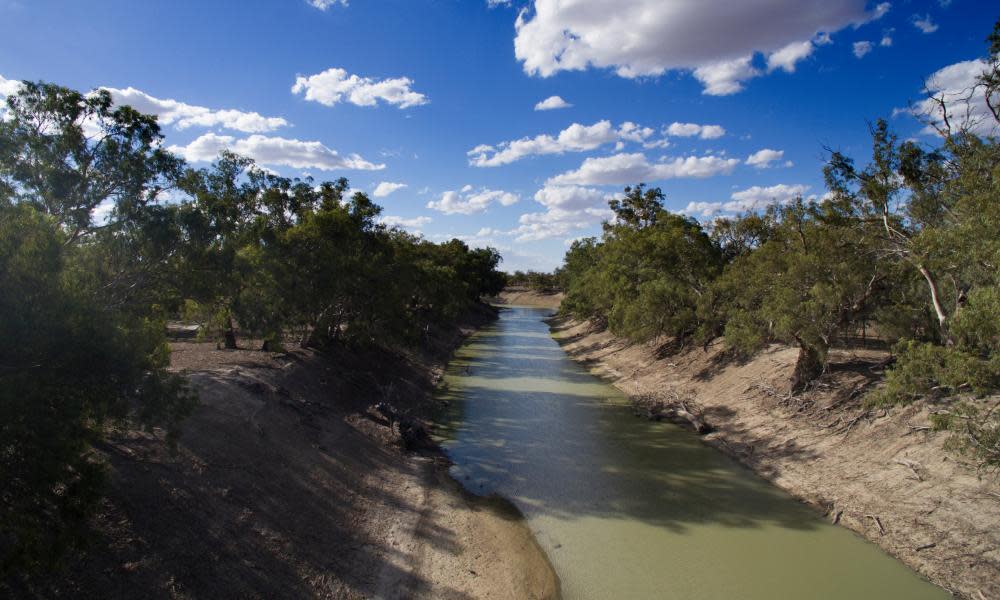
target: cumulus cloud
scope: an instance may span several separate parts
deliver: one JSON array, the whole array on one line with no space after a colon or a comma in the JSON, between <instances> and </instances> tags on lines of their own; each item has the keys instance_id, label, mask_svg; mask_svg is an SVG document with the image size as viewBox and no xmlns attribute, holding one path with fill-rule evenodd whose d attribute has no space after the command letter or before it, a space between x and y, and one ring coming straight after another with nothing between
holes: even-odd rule
<instances>
[{"instance_id":1,"label":"cumulus cloud","mask_svg":"<svg viewBox=\"0 0 1000 600\"><path fill-rule=\"evenodd\" d=\"M16 94L22 85L20 81L16 80L9 80L0 75L0 100L3 100L7 96Z\"/></svg>"},{"instance_id":2,"label":"cumulus cloud","mask_svg":"<svg viewBox=\"0 0 1000 600\"><path fill-rule=\"evenodd\" d=\"M655 133L651 128L639 126L630 122L626 122L616 129L610 121L604 120L590 125L572 124L555 136L544 134L530 138L526 137L518 140L501 142L495 146L487 145L479 145L468 152L469 164L478 167L494 167L509 164L530 156L558 154L589 151L608 143L629 141L643 143Z\"/></svg>"},{"instance_id":3,"label":"cumulus cloud","mask_svg":"<svg viewBox=\"0 0 1000 600\"><path fill-rule=\"evenodd\" d=\"M725 129L718 125L703 125L692 123L685 123L675 122L664 128L663 133L666 135L676 137L692 137L696 136L702 139L715 139L725 135Z\"/></svg>"},{"instance_id":4,"label":"cumulus cloud","mask_svg":"<svg viewBox=\"0 0 1000 600\"><path fill-rule=\"evenodd\" d=\"M407 187L407 184L390 182L380 182L376 187L373 194L376 198L386 197L394 192Z\"/></svg>"},{"instance_id":5,"label":"cumulus cloud","mask_svg":"<svg viewBox=\"0 0 1000 600\"><path fill-rule=\"evenodd\" d=\"M306 0L310 5L320 10L326 11L330 6L336 5L348 6L348 0Z\"/></svg>"},{"instance_id":6,"label":"cumulus cloud","mask_svg":"<svg viewBox=\"0 0 1000 600\"><path fill-rule=\"evenodd\" d=\"M499 190L492 190L484 188L477 190L468 184L459 191L445 191L438 200L428 202L427 207L446 214L459 214L470 215L485 212L491 204L498 203L503 206L509 206L516 203L520 200L518 195Z\"/></svg>"},{"instance_id":7,"label":"cumulus cloud","mask_svg":"<svg viewBox=\"0 0 1000 600\"><path fill-rule=\"evenodd\" d=\"M111 94L113 102L120 106L129 105L141 113L157 116L159 124L171 125L180 130L196 127L211 128L218 127L248 133L264 133L290 125L284 118L263 116L258 113L231 109L215 109L186 103L171 99L161 99L132 87L122 89L107 87L102 87ZM9 80L0 76L0 98L16 93L22 82Z\"/></svg>"},{"instance_id":8,"label":"cumulus cloud","mask_svg":"<svg viewBox=\"0 0 1000 600\"><path fill-rule=\"evenodd\" d=\"M531 8L521 12L516 21L515 55L527 73L547 77L564 70L581 70L591 67L613 69L620 77L658 76L669 70L689 70L704 84L706 94L723 95L741 91L744 81L760 74L751 59L758 52L768 58L769 69L789 69L812 52L810 41L816 36L880 17L889 6L866 14L864 0L775 0L767 2L733 2L729 0L705 0L701 2L670 2L663 0L534 0Z\"/></svg>"},{"instance_id":9,"label":"cumulus cloud","mask_svg":"<svg viewBox=\"0 0 1000 600\"><path fill-rule=\"evenodd\" d=\"M413 81L405 77L378 80L351 74L340 68L331 68L320 73L309 76L298 76L291 90L293 94L303 94L306 100L318 102L326 106L333 106L341 102L347 102L360 106L374 106L380 101L396 106L402 109L425 104L429 102L426 96L411 89Z\"/></svg>"},{"instance_id":10,"label":"cumulus cloud","mask_svg":"<svg viewBox=\"0 0 1000 600\"><path fill-rule=\"evenodd\" d=\"M761 74L752 64L752 54L734 59L715 62L695 68L693 74L704 86L703 93L707 95L721 96L734 94L743 90L745 81Z\"/></svg>"},{"instance_id":11,"label":"cumulus cloud","mask_svg":"<svg viewBox=\"0 0 1000 600\"><path fill-rule=\"evenodd\" d=\"M519 219L519 226L509 232L519 242L535 241L557 237L564 237L576 231L593 226L602 221L610 219L613 213L608 208L608 201L614 196L596 189L579 186L547 185L535 193L534 200L545 208L545 212L537 212L522 214Z\"/></svg>"},{"instance_id":12,"label":"cumulus cloud","mask_svg":"<svg viewBox=\"0 0 1000 600\"><path fill-rule=\"evenodd\" d=\"M863 57L867 54L873 49L873 44L869 41L858 41L853 44L852 50L855 57L859 59Z\"/></svg>"},{"instance_id":13,"label":"cumulus cloud","mask_svg":"<svg viewBox=\"0 0 1000 600\"><path fill-rule=\"evenodd\" d=\"M779 184L768 187L754 186L747 189L733 193L730 202L725 205L726 210L742 211L758 209L773 204L787 204L800 197L809 189L808 185L797 184L793 185Z\"/></svg>"},{"instance_id":14,"label":"cumulus cloud","mask_svg":"<svg viewBox=\"0 0 1000 600\"><path fill-rule=\"evenodd\" d=\"M938 30L939 26L933 22L929 14L923 16L917 15L913 15L912 20L913 25L923 33L928 34L934 33Z\"/></svg>"},{"instance_id":15,"label":"cumulus cloud","mask_svg":"<svg viewBox=\"0 0 1000 600\"><path fill-rule=\"evenodd\" d=\"M567 102L559 96L551 96L537 103L534 108L535 111L540 111L553 110L572 107L573 105Z\"/></svg>"},{"instance_id":16,"label":"cumulus cloud","mask_svg":"<svg viewBox=\"0 0 1000 600\"><path fill-rule=\"evenodd\" d=\"M303 141L278 137L270 137L257 134L239 140L230 136L206 133L185 146L171 146L168 150L192 162L207 161L214 160L220 152L227 149L243 156L248 157L265 166L285 166L300 169L314 168L322 170L339 170L343 169L364 170L382 170L385 165L372 163L355 154L342 155L317 141Z\"/></svg>"},{"instance_id":17,"label":"cumulus cloud","mask_svg":"<svg viewBox=\"0 0 1000 600\"><path fill-rule=\"evenodd\" d=\"M215 109L189 104L171 99L160 99L132 87L121 89L104 87L110 93L115 104L120 105L129 105L141 113L156 115L160 124L171 125L181 130L193 127L219 127L247 133L260 133L272 131L289 124L285 119L278 117L265 117L258 113L229 109Z\"/></svg>"},{"instance_id":18,"label":"cumulus cloud","mask_svg":"<svg viewBox=\"0 0 1000 600\"><path fill-rule=\"evenodd\" d=\"M412 218L405 218L400 216L389 215L381 217L380 222L387 227L398 227L415 230L432 222L432 218L427 216L419 216Z\"/></svg>"},{"instance_id":19,"label":"cumulus cloud","mask_svg":"<svg viewBox=\"0 0 1000 600\"><path fill-rule=\"evenodd\" d=\"M978 59L959 62L942 68L928 77L924 91L929 97L906 109L897 109L897 113L908 113L929 123L924 133L934 133L936 129L944 129L944 115L939 101L944 101L951 127L965 127L980 135L989 135L997 132L997 124L985 101L984 89L979 82L979 77L991 67L986 61Z\"/></svg>"},{"instance_id":20,"label":"cumulus cloud","mask_svg":"<svg viewBox=\"0 0 1000 600\"><path fill-rule=\"evenodd\" d=\"M767 57L767 69L769 73L780 68L789 73L795 73L796 63L811 55L815 48L811 40L793 42L774 52Z\"/></svg>"},{"instance_id":21,"label":"cumulus cloud","mask_svg":"<svg viewBox=\"0 0 1000 600\"><path fill-rule=\"evenodd\" d=\"M879 3L872 12L869 19L872 21L880 19L886 14L888 13L891 7L891 3L887 2Z\"/></svg>"},{"instance_id":22,"label":"cumulus cloud","mask_svg":"<svg viewBox=\"0 0 1000 600\"><path fill-rule=\"evenodd\" d=\"M759 169L770 168L774 162L781 160L784 154L784 150L775 150L764 148L748 156L746 164Z\"/></svg>"},{"instance_id":23,"label":"cumulus cloud","mask_svg":"<svg viewBox=\"0 0 1000 600\"><path fill-rule=\"evenodd\" d=\"M755 186L733 193L728 202L691 202L681 212L693 216L710 217L723 212L745 212L763 209L773 204L787 204L804 195L810 186L801 184L790 185L786 184L779 184L767 187Z\"/></svg>"},{"instance_id":24,"label":"cumulus cloud","mask_svg":"<svg viewBox=\"0 0 1000 600\"><path fill-rule=\"evenodd\" d=\"M648 182L677 178L702 178L731 173L740 162L738 159L725 159L717 156L687 157L662 160L651 164L643 153L622 153L606 157L587 158L577 170L569 171L548 180L546 185L599 185L628 184L641 181Z\"/></svg>"}]
</instances>

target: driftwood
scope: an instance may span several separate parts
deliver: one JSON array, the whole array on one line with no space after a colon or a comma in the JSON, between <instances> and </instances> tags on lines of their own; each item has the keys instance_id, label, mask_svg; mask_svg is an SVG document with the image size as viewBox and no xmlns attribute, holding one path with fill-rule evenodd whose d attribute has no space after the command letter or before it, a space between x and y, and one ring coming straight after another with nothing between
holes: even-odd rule
<instances>
[{"instance_id":1,"label":"driftwood","mask_svg":"<svg viewBox=\"0 0 1000 600\"><path fill-rule=\"evenodd\" d=\"M865 516L871 519L878 525L880 535L885 535L886 531L879 517L875 515L869 514Z\"/></svg>"},{"instance_id":2,"label":"driftwood","mask_svg":"<svg viewBox=\"0 0 1000 600\"><path fill-rule=\"evenodd\" d=\"M897 465L898 464L907 468L912 472L916 480L921 482L924 481L923 476L919 473L918 468L923 467L918 462L908 459L898 459L895 461Z\"/></svg>"},{"instance_id":3,"label":"driftwood","mask_svg":"<svg viewBox=\"0 0 1000 600\"><path fill-rule=\"evenodd\" d=\"M670 392L668 398L659 398L651 394L637 396L632 398L634 412L638 416L642 416L655 421L665 420L689 427L699 434L707 434L713 430L697 409L693 408L693 404L680 398L676 393Z\"/></svg>"}]
</instances>

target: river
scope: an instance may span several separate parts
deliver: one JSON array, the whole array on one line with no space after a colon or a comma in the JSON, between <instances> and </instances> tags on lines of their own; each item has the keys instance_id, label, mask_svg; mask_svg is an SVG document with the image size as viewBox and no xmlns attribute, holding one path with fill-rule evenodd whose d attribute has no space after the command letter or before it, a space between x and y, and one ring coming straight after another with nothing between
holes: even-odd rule
<instances>
[{"instance_id":1,"label":"river","mask_svg":"<svg viewBox=\"0 0 1000 600\"><path fill-rule=\"evenodd\" d=\"M818 514L681 428L633 417L622 394L570 359L550 335L544 319L551 311L546 309L504 308L498 321L473 335L450 363L439 397L450 404L441 426L444 448L453 461L452 475L475 494L499 494L517 504L557 571L566 599L746 599L858 599L903 600L942 599L951 597L851 531L827 523Z\"/></svg>"}]
</instances>

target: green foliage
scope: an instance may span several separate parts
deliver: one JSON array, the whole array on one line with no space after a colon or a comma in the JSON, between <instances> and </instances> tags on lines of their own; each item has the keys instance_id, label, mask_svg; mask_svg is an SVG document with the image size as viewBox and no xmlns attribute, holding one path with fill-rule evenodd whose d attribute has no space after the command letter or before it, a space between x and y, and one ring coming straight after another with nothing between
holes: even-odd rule
<instances>
[{"instance_id":1,"label":"green foliage","mask_svg":"<svg viewBox=\"0 0 1000 600\"><path fill-rule=\"evenodd\" d=\"M828 350L839 335L851 330L877 299L884 276L877 265L866 259L864 240L857 228L844 224L844 213L831 207L799 202L786 207L772 208L767 218L771 223L767 240L751 252L738 255L713 285L712 307L703 309L702 314L712 314L723 323L727 344L742 355L749 356L768 343L776 341L798 345L802 350L793 386L802 387L824 371Z\"/></svg>"},{"instance_id":2,"label":"green foliage","mask_svg":"<svg viewBox=\"0 0 1000 600\"><path fill-rule=\"evenodd\" d=\"M99 494L103 467L91 455L89 446L102 437L105 425L132 417L146 426L162 425L173 435L181 418L191 409L194 400L180 379L165 372L168 356L162 321L131 314L105 302L103 281L78 265L81 251L71 244L53 218L28 205L0 204L0 309L0 335L5 342L0 348L0 447L4 450L0 478L4 482L0 505L0 523L5 534L0 549L3 570L50 565L67 548L80 539L86 519Z\"/></svg>"},{"instance_id":3,"label":"green foliage","mask_svg":"<svg viewBox=\"0 0 1000 600\"><path fill-rule=\"evenodd\" d=\"M516 271L512 274L507 274L506 281L506 285L511 286L526 287L532 290L544 293L552 293L560 290L561 286L558 273L546 273L530 270L526 272Z\"/></svg>"},{"instance_id":4,"label":"green foliage","mask_svg":"<svg viewBox=\"0 0 1000 600\"><path fill-rule=\"evenodd\" d=\"M495 249L471 249L459 240L436 245L377 223L381 209L362 192L344 199L349 183L286 179L260 170L249 160L226 152L208 169L191 169L163 150L156 119L113 104L107 91L85 95L53 85L28 83L8 101L7 119L0 120L0 336L0 567L5 572L49 567L82 538L101 491L103 468L93 448L112 426L161 427L171 443L196 400L180 377L168 373L169 349L164 336L166 316L194 318L236 348L238 334L263 338L269 350L279 350L289 333L297 333L303 345L420 343L431 326L444 324L484 296L498 293L505 282ZM174 191L171 202L161 201L164 188Z\"/></svg>"},{"instance_id":5,"label":"green foliage","mask_svg":"<svg viewBox=\"0 0 1000 600\"><path fill-rule=\"evenodd\" d=\"M127 108L113 108L107 92L87 96L53 85L27 83L19 93L8 98L8 118L0 122L0 338L0 477L0 569L7 571L49 566L78 541L99 494L103 468L90 451L108 426L131 419L145 427L163 426L171 438L195 401L181 379L166 372L168 357L161 306L163 285L160 275L178 243L172 210L154 204L163 184L179 173L180 161L162 151L156 121ZM92 213L103 206L109 217L96 223Z\"/></svg>"},{"instance_id":6,"label":"green foliage","mask_svg":"<svg viewBox=\"0 0 1000 600\"><path fill-rule=\"evenodd\" d=\"M876 406L907 403L920 398L953 396L964 392L981 395L995 389L1000 382L1000 372L995 361L984 360L960 349L911 340L904 340L893 349L897 357L897 365L887 373L885 384L866 399L869 404Z\"/></svg>"},{"instance_id":7,"label":"green foliage","mask_svg":"<svg viewBox=\"0 0 1000 600\"><path fill-rule=\"evenodd\" d=\"M993 470L1000 469L1000 416L996 410L1000 407L996 402L988 405L966 401L957 403L949 409L938 411L931 416L932 425L938 430L946 430L954 433L947 445L960 452L973 456L982 467Z\"/></svg>"},{"instance_id":8,"label":"green foliage","mask_svg":"<svg viewBox=\"0 0 1000 600\"><path fill-rule=\"evenodd\" d=\"M698 327L696 311L700 297L706 293L709 283L721 267L721 255L717 247L697 222L670 213L662 209L662 192L657 188L645 189L641 185L627 189L623 200L611 200L611 208L616 214L616 222L606 224L602 240L588 239L574 242L558 275L565 283L567 295L562 310L583 318L596 318L606 321L614 332L638 341L674 336L684 339L694 334Z\"/></svg>"}]
</instances>

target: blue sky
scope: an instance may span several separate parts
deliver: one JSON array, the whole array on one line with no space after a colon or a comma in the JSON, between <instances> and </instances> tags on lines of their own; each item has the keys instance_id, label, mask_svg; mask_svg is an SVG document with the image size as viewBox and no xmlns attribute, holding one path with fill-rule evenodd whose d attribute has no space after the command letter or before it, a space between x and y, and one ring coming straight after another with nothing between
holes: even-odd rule
<instances>
[{"instance_id":1,"label":"blue sky","mask_svg":"<svg viewBox=\"0 0 1000 600\"><path fill-rule=\"evenodd\" d=\"M823 147L837 148L863 159L867 151L866 122L886 116L901 136L933 141L906 107L921 100L926 79L938 91L958 90L974 75L998 10L992 3L971 1L751 0L744 1L588 0L249 0L240 1L0 0L0 93L11 91L17 79L46 80L82 90L109 87L117 99L160 114L168 145L197 165L224 146L252 155L265 166L287 176L313 175L318 181L346 176L355 188L378 196L387 219L436 241L456 237L502 250L505 269L550 269L558 265L570 239L598 234L609 196L638 181L663 188L668 208L706 220L802 195L822 195ZM537 111L535 105L555 95L571 106Z\"/></svg>"}]
</instances>

